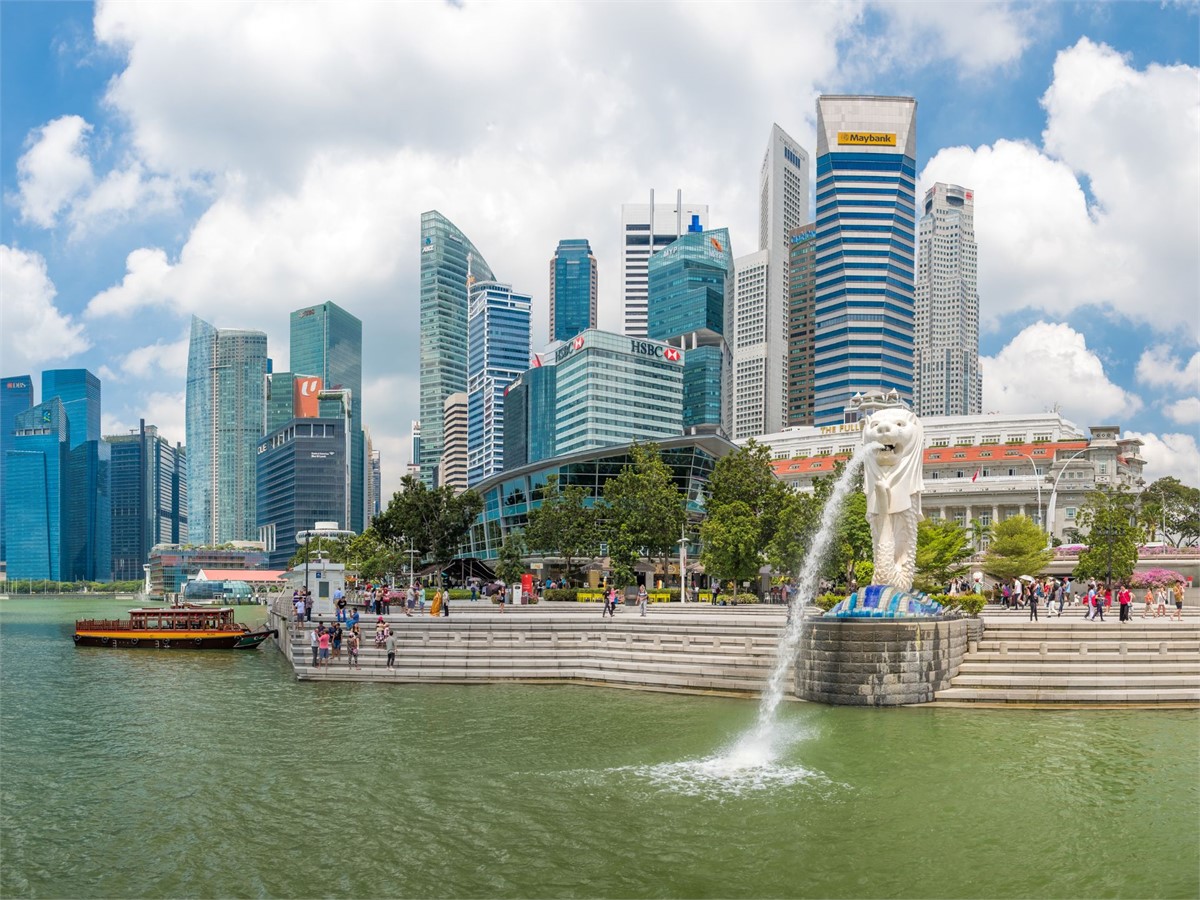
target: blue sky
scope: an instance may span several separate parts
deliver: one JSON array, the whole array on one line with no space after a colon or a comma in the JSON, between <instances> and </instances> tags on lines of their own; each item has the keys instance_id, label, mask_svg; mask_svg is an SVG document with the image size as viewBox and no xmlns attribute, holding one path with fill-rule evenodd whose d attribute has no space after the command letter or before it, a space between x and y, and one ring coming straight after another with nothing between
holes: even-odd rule
<instances>
[{"instance_id":1,"label":"blue sky","mask_svg":"<svg viewBox=\"0 0 1200 900\"><path fill-rule=\"evenodd\" d=\"M1200 12L1196 3L477 4L159 4L22 3L0 3L0 281L4 375L83 365L103 376L105 430L122 431L144 417L181 441L186 326L193 312L221 326L265 329L278 366L287 365L287 312L302 305L332 298L365 322L365 419L383 456L386 489L396 486L406 459L408 423L417 416L418 217L424 209L438 208L470 235L499 277L534 295L535 346L546 338L547 261L560 237L587 237L600 260L601 327L617 327L620 204L682 187L687 200L709 204L711 225L730 227L735 255L755 250L758 165L773 121L814 150L815 98L821 93L910 94L918 99L918 163L922 185L949 180L975 189L986 410L1031 412L1056 407L1082 426L1114 422L1143 438L1151 477L1170 473L1200 485L1200 154Z\"/></svg>"}]
</instances>

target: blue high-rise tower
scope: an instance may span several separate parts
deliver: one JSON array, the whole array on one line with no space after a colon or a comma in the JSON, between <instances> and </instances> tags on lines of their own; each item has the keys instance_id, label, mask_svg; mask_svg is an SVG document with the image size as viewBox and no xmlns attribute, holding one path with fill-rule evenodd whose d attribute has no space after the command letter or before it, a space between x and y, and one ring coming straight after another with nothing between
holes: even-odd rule
<instances>
[{"instance_id":1,"label":"blue high-rise tower","mask_svg":"<svg viewBox=\"0 0 1200 900\"><path fill-rule=\"evenodd\" d=\"M0 378L0 560L7 560L5 509L7 493L4 489L4 468L6 455L11 446L17 415L29 409L34 405L33 380L29 374Z\"/></svg>"},{"instance_id":2,"label":"blue high-rise tower","mask_svg":"<svg viewBox=\"0 0 1200 900\"><path fill-rule=\"evenodd\" d=\"M822 426L842 424L847 403L855 394L895 389L905 401L912 401L914 333L914 312L916 101L909 97L822 96L817 101L818 127L815 245L814 424Z\"/></svg>"},{"instance_id":3,"label":"blue high-rise tower","mask_svg":"<svg viewBox=\"0 0 1200 900\"><path fill-rule=\"evenodd\" d=\"M683 428L685 433L714 432L729 433L731 414L731 357L725 335L732 331L734 267L727 228L701 231L697 216L686 234L651 257L647 266L648 284L648 338L665 341L685 350L683 384Z\"/></svg>"},{"instance_id":4,"label":"blue high-rise tower","mask_svg":"<svg viewBox=\"0 0 1200 900\"><path fill-rule=\"evenodd\" d=\"M598 312L598 279L597 262L586 239L565 239L560 241L550 264L550 292L549 297L550 337L552 341L567 340L590 328L596 328Z\"/></svg>"},{"instance_id":5,"label":"blue high-rise tower","mask_svg":"<svg viewBox=\"0 0 1200 900\"><path fill-rule=\"evenodd\" d=\"M65 560L69 554L66 537L68 515L66 493L69 464L69 434L67 418L61 401L55 396L15 416L12 440L6 454L3 491L6 496L7 568L9 578L20 579L67 580Z\"/></svg>"},{"instance_id":6,"label":"blue high-rise tower","mask_svg":"<svg viewBox=\"0 0 1200 900\"><path fill-rule=\"evenodd\" d=\"M101 402L101 385L98 377L85 369L61 369L57 370L47 370L42 373L42 402L54 396L60 399L69 422L69 442L72 449L84 442L100 440Z\"/></svg>"},{"instance_id":7,"label":"blue high-rise tower","mask_svg":"<svg viewBox=\"0 0 1200 900\"><path fill-rule=\"evenodd\" d=\"M467 481L470 486L504 469L504 421L505 391L529 366L531 347L531 296L514 292L510 285L489 282L477 282L472 289L468 325Z\"/></svg>"}]
</instances>

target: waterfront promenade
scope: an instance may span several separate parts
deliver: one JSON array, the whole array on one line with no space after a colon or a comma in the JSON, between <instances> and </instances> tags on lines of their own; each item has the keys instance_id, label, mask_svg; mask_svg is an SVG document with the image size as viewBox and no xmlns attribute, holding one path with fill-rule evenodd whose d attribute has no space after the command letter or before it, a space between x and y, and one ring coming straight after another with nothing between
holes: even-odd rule
<instances>
[{"instance_id":1,"label":"waterfront promenade","mask_svg":"<svg viewBox=\"0 0 1200 900\"><path fill-rule=\"evenodd\" d=\"M787 613L782 606L713 607L706 604L652 604L643 619L636 607L621 607L615 619L602 618L600 604L579 603L508 607L502 613L492 604L458 601L449 618L396 614L384 617L396 636L396 667L387 669L385 651L373 643L375 615L362 618L361 668L348 668L346 651L327 668L313 668L308 627L300 629L283 614L291 609L285 600L272 608L273 621L280 630L279 647L288 657L298 680L412 683L569 682L662 691L757 697L769 674ZM1039 622L1029 622L1027 611L989 607L982 616L983 638L973 642L950 687L937 695L937 704L958 705L1200 706L1200 607L1187 606L1183 621L1147 618L1119 624L1114 613L1103 622L1086 622L1078 605L1059 618L1042 613Z\"/></svg>"}]
</instances>

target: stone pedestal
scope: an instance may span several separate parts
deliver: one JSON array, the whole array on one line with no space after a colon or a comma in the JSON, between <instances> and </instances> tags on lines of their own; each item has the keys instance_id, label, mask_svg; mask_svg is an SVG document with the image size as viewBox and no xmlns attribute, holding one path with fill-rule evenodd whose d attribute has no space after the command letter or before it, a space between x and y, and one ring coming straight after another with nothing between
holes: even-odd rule
<instances>
[{"instance_id":1,"label":"stone pedestal","mask_svg":"<svg viewBox=\"0 0 1200 900\"><path fill-rule=\"evenodd\" d=\"M909 619L814 619L806 624L796 664L796 695L803 699L837 705L893 706L931 702L936 691L943 689L957 673L967 649L968 620L937 618Z\"/></svg>"}]
</instances>

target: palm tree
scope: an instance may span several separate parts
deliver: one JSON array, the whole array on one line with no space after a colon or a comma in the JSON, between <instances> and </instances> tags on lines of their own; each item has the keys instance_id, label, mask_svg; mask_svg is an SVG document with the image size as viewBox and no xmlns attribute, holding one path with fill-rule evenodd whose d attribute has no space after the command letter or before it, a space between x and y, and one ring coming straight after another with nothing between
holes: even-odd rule
<instances>
[{"instance_id":1,"label":"palm tree","mask_svg":"<svg viewBox=\"0 0 1200 900\"><path fill-rule=\"evenodd\" d=\"M972 544L976 552L980 552L985 551L993 536L993 526L989 523L985 523L978 519L972 519L969 524L969 528Z\"/></svg>"}]
</instances>

